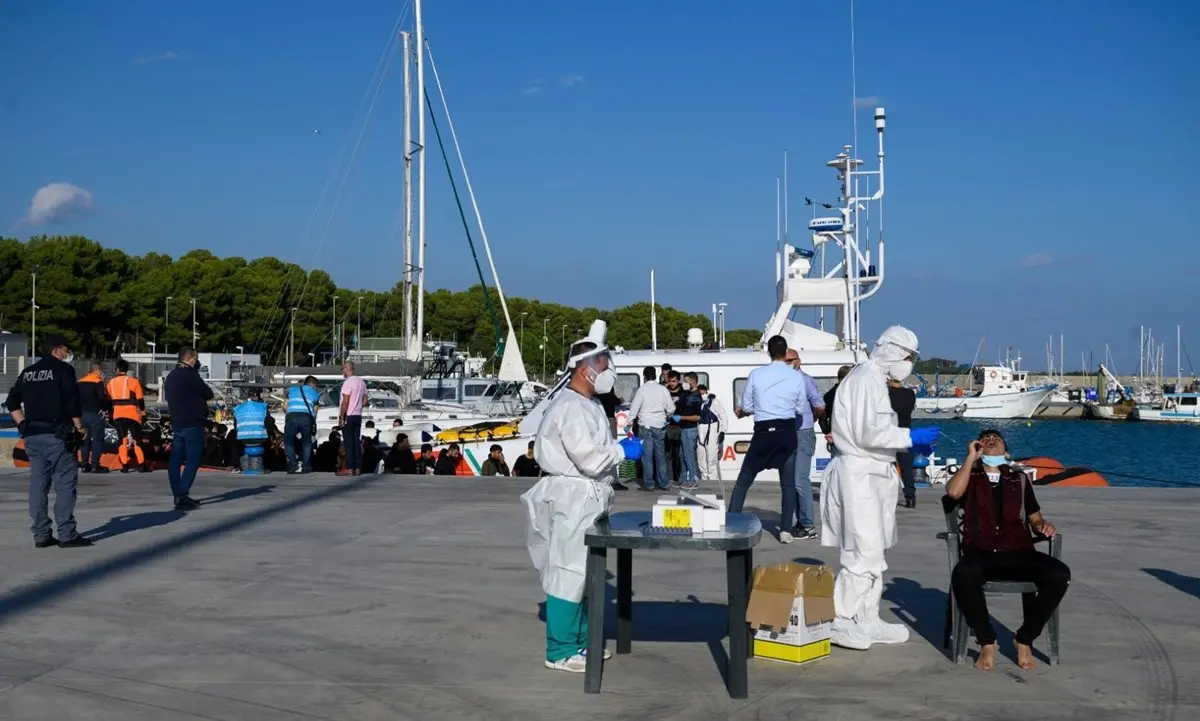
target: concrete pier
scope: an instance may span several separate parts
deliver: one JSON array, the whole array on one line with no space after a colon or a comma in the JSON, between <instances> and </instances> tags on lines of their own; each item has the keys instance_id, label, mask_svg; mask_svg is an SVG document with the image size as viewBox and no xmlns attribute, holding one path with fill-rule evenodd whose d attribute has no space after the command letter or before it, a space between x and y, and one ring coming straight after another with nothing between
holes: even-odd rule
<instances>
[{"instance_id":1,"label":"concrete pier","mask_svg":"<svg viewBox=\"0 0 1200 721\"><path fill-rule=\"evenodd\" d=\"M1064 555L1075 576L1063 607L1062 666L1021 672L1012 660L1011 631L1021 623L1018 598L991 600L1005 655L991 674L949 663L940 646L949 572L943 543L933 536L944 526L934 490L921 490L917 510L899 510L901 543L890 555L884 616L910 624L915 632L908 644L856 652L835 649L833 657L798 667L757 659L750 664L750 700L731 702L723 686L725 575L722 557L680 551L634 555L634 653L607 661L602 695L584 695L582 677L543 669L544 625L537 619L542 593L525 551L519 495L529 484L516 479L201 474L193 494L205 504L187 515L171 510L165 474L83 476L76 518L98 545L84 549L35 549L28 529L26 472L0 470L0 719L15 721L331 720L604 718L609 719L996 719L1179 720L1200 718L1200 534L1194 521L1200 491L1159 489L1040 489L1043 510L1065 535ZM810 541L784 546L765 536L754 560L759 564L794 559L834 562L837 554ZM778 486L760 482L749 499L769 527L777 519ZM646 508L653 496L632 491L618 494L619 509Z\"/></svg>"}]
</instances>

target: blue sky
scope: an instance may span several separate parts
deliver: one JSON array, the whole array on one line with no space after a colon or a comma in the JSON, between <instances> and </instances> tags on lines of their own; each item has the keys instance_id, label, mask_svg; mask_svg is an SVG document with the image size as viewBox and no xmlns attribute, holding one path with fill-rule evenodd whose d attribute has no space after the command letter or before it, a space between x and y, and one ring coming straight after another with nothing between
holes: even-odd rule
<instances>
[{"instance_id":1,"label":"blue sky","mask_svg":"<svg viewBox=\"0 0 1200 721\"><path fill-rule=\"evenodd\" d=\"M1200 366L1196 180L1200 4L1181 2L979 2L857 0L858 97L874 97L889 110L886 287L862 310L867 333L899 321L919 332L923 353L969 360L984 334L990 350L1012 343L1033 367L1045 366L1045 336L1065 333L1068 369L1111 343L1121 371L1136 365L1138 326L1150 325L1166 340L1181 322ZM647 268L658 268L658 301L705 314L713 301L728 301L730 326L761 327L774 299L775 185L784 147L790 150L793 238L803 244L804 196L834 197L833 175L821 164L852 139L848 2L673 0L567 3L556 0L426 0L425 24L462 141L506 293L577 305L619 306L648 297ZM148 0L91 3L46 0L0 5L0 158L0 225L11 235L78 232L133 253L207 248L222 255L272 255L328 270L341 285L385 289L400 277L401 85L398 66L388 76L335 210L330 193L317 203L340 152L357 137L356 116L403 1L166 3ZM427 285L461 289L474 282L474 273L430 129ZM92 210L31 228L26 219L35 190L49 182L67 182L91 192ZM870 110L861 111L860 138L870 144Z\"/></svg>"}]
</instances>

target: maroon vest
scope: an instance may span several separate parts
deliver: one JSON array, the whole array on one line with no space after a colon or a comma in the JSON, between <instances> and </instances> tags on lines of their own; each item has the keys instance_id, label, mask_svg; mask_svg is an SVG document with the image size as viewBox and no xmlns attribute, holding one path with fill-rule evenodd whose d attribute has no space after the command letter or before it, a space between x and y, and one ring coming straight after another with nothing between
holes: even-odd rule
<instances>
[{"instance_id":1,"label":"maroon vest","mask_svg":"<svg viewBox=\"0 0 1200 721\"><path fill-rule=\"evenodd\" d=\"M993 488L981 464L977 464L972 471L964 499L963 536L963 549L990 551L1013 551L1032 550L1034 546L1027 522L1024 502L1027 477L1008 465L1000 466L1002 500L1001 517L997 518L993 495Z\"/></svg>"}]
</instances>

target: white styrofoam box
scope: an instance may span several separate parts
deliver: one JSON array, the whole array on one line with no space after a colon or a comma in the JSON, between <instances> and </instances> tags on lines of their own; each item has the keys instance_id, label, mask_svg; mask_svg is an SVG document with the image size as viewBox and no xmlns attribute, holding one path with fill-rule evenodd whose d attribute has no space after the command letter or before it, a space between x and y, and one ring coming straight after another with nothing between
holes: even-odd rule
<instances>
[{"instance_id":1,"label":"white styrofoam box","mask_svg":"<svg viewBox=\"0 0 1200 721\"><path fill-rule=\"evenodd\" d=\"M659 527L668 525L668 512L682 512L688 514L688 521L693 533L702 533L705 529L705 520L704 507L692 504L680 504L676 498L662 498L652 507L652 525Z\"/></svg>"}]
</instances>

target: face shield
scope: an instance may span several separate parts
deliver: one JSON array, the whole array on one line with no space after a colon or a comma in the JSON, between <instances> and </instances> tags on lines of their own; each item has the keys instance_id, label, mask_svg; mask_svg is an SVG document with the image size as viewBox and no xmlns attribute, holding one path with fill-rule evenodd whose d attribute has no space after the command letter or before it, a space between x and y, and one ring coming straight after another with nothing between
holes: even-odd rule
<instances>
[{"instance_id":1,"label":"face shield","mask_svg":"<svg viewBox=\"0 0 1200 721\"><path fill-rule=\"evenodd\" d=\"M612 391L616 381L616 373L611 367L611 357L606 342L606 323L601 320L595 320L587 336L572 345L572 355L568 358L567 367L572 371L578 370L592 386L596 394L605 394Z\"/></svg>"}]
</instances>

